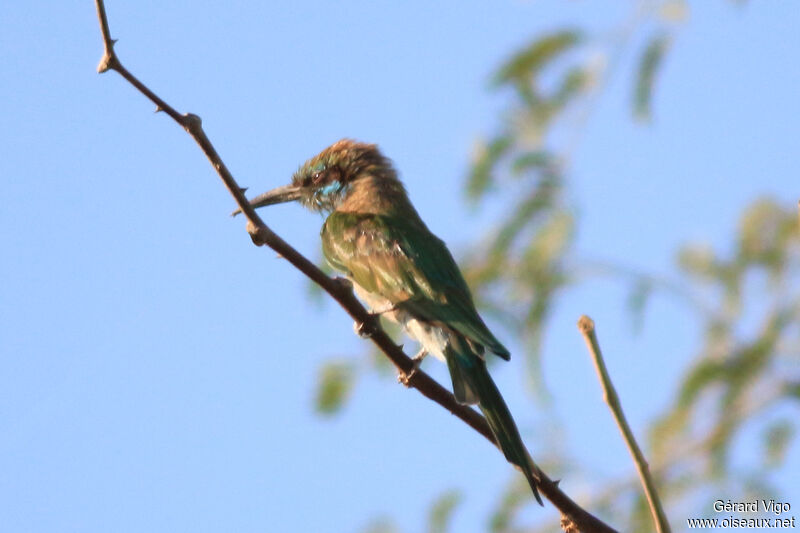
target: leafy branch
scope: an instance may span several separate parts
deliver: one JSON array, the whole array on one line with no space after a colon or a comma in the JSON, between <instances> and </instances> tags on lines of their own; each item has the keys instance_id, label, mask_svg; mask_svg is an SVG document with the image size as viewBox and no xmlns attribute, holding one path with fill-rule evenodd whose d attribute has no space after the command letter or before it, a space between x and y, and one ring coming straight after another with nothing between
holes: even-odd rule
<instances>
[{"instance_id":1,"label":"leafy branch","mask_svg":"<svg viewBox=\"0 0 800 533\"><path fill-rule=\"evenodd\" d=\"M679 277L641 272L618 260L589 260L575 247L580 208L570 187L570 166L590 118L619 70L629 77L631 116L644 125L651 120L659 78L691 8L687 0L637 0L621 21L599 31L590 27L562 26L538 35L512 53L497 70L491 84L512 96L493 132L477 144L465 188L467 198L473 205L499 207L502 214L467 252L462 267L481 304L526 342L533 391L546 390L538 367L541 344L548 318L559 297L569 288L602 277L629 286L628 307L634 332L640 330L649 299L666 295L689 312L705 338L686 371L673 404L650 430L648 455L666 505L700 500L686 495L700 494L710 486L763 491L767 469L778 467L797 432L795 417L779 415L779 408L797 408L800 395L800 377L797 372L800 337L800 237L797 206L759 198L745 210L729 256L717 253L709 246L685 246L678 255ZM624 507L633 505L627 526L632 530L648 529L647 506L632 483L604 482L601 496L588 504L594 509L604 509L622 524ZM734 471L728 456L737 436L757 424L762 428L764 461L748 477ZM525 502L516 500L496 511L507 521L497 531L526 527L509 521Z\"/></svg>"}]
</instances>

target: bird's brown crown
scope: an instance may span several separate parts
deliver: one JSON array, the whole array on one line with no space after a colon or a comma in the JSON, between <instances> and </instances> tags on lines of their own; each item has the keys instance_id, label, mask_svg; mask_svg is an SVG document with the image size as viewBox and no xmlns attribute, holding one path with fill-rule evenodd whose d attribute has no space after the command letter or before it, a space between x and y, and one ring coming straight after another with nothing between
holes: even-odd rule
<instances>
[{"instance_id":1,"label":"bird's brown crown","mask_svg":"<svg viewBox=\"0 0 800 533\"><path fill-rule=\"evenodd\" d=\"M399 180L390 160L383 155L375 144L362 143L349 139L341 139L301 165L292 178L293 185L301 187L303 191L300 201L307 207L314 210L331 212L335 210L350 212L381 213L410 207L404 187Z\"/></svg>"}]
</instances>

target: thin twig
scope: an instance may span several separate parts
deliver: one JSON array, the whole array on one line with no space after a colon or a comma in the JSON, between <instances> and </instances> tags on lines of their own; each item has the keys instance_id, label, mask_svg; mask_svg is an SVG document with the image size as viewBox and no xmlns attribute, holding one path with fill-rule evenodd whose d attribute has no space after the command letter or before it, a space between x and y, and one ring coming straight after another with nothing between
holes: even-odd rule
<instances>
[{"instance_id":1,"label":"thin twig","mask_svg":"<svg viewBox=\"0 0 800 533\"><path fill-rule=\"evenodd\" d=\"M349 287L326 275L316 266L270 229L255 211L223 162L203 130L201 119L192 113L180 114L123 67L114 50L114 41L111 37L103 0L95 0L105 51L98 67L100 73L114 69L157 106L157 111L165 112L186 130L198 144L215 169L248 221L247 230L256 245L270 247L333 297L357 323L362 324L369 337L394 364L402 376L407 376L406 386L417 389L421 394L437 403L462 420L496 446L496 441L484 417L468 406L459 404L451 393L421 370L414 371L413 361L391 339L381 327L377 319L366 310L355 297ZM541 471L540 488L542 494L584 533L616 531L582 508L559 489L556 483Z\"/></svg>"},{"instance_id":2,"label":"thin twig","mask_svg":"<svg viewBox=\"0 0 800 533\"><path fill-rule=\"evenodd\" d=\"M669 533L671 530L659 498L646 460L636 441L632 431L626 420L619 398L609 375L603 359L596 334L594 323L588 316L582 315L578 322L578 328L583 336L590 353L604 392L604 400L608 405L635 463L658 533Z\"/></svg>"}]
</instances>

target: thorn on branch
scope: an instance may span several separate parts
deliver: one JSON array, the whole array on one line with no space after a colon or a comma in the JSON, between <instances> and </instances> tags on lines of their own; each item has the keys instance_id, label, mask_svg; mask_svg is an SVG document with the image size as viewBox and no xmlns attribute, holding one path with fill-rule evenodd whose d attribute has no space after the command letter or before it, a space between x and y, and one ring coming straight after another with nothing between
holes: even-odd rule
<instances>
[{"instance_id":1,"label":"thorn on branch","mask_svg":"<svg viewBox=\"0 0 800 533\"><path fill-rule=\"evenodd\" d=\"M377 323L378 319L375 315L369 314L367 319L363 321L354 321L354 331L361 339L369 339L375 334L378 329L378 325Z\"/></svg>"}]
</instances>

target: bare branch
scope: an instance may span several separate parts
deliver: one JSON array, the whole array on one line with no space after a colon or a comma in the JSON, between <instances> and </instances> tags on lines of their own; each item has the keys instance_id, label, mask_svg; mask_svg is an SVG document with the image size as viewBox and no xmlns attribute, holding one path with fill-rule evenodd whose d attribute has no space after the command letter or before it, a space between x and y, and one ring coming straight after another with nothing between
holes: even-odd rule
<instances>
[{"instance_id":1,"label":"bare branch","mask_svg":"<svg viewBox=\"0 0 800 533\"><path fill-rule=\"evenodd\" d=\"M607 370L601 352L595 330L594 322L588 316L582 315L578 322L578 327L585 340L603 389L605 401L611 410L618 427L633 458L651 511L656 528L659 533L670 533L670 527L655 488L655 484L650 473L648 464L636 441L624 415L620 401Z\"/></svg>"},{"instance_id":2,"label":"bare branch","mask_svg":"<svg viewBox=\"0 0 800 533\"><path fill-rule=\"evenodd\" d=\"M105 51L98 67L98 72L102 73L110 69L116 71L156 105L157 109L166 113L189 133L207 157L248 221L247 230L256 245L270 247L333 297L357 323L362 324L369 337L392 362L396 366L402 377L407 376L406 386L415 389L459 418L496 446L496 441L486 421L479 413L467 406L459 404L451 393L421 370L413 371L413 361L391 339L381 327L377 319L366 310L355 297L349 287L326 275L316 266L270 229L257 214L244 195L244 191L236 182L203 130L200 117L192 113L180 114L124 68L114 50L114 41L111 37L103 0L95 0ZM558 488L557 484L541 472L540 492L553 503L569 521L584 532L615 532L613 529L579 506Z\"/></svg>"}]
</instances>

